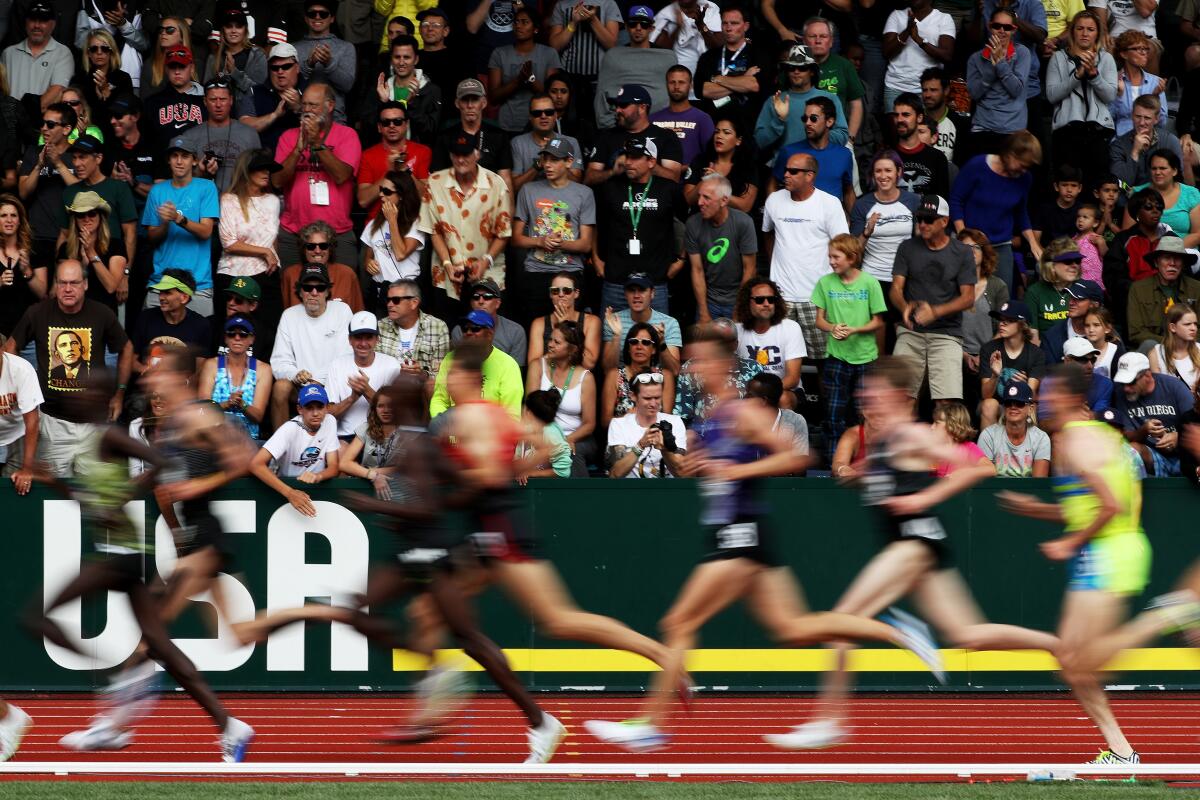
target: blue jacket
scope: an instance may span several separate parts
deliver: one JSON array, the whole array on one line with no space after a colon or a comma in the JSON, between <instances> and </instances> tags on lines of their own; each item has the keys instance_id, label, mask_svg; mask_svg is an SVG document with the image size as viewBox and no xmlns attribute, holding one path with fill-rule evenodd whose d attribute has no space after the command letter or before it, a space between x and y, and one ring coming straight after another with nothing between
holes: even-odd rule
<instances>
[{"instance_id":1,"label":"blue jacket","mask_svg":"<svg viewBox=\"0 0 1200 800\"><path fill-rule=\"evenodd\" d=\"M830 144L845 145L849 138L848 125L840 99L831 93L814 88L804 92L793 90L786 91L789 101L787 120L781 120L776 114L772 97L768 96L762 107L755 126L754 139L759 149L766 153L772 153L784 145L806 140L803 116L806 102L814 97L821 96L831 99L834 103L837 113L835 126L830 132Z\"/></svg>"},{"instance_id":2,"label":"blue jacket","mask_svg":"<svg viewBox=\"0 0 1200 800\"><path fill-rule=\"evenodd\" d=\"M1110 408L1115 385L1111 379L1105 376L1093 373L1091 379L1087 400L1089 406L1093 413L1097 415Z\"/></svg>"}]
</instances>

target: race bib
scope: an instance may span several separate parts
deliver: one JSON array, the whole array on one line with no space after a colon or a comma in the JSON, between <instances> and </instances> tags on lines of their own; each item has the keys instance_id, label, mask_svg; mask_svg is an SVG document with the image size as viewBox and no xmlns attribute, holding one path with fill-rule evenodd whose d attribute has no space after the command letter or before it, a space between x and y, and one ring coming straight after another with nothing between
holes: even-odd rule
<instances>
[{"instance_id":1,"label":"race bib","mask_svg":"<svg viewBox=\"0 0 1200 800\"><path fill-rule=\"evenodd\" d=\"M717 530L716 535L718 549L724 550L756 547L759 541L757 523L752 522L748 523L738 523L726 526Z\"/></svg>"},{"instance_id":2,"label":"race bib","mask_svg":"<svg viewBox=\"0 0 1200 800\"><path fill-rule=\"evenodd\" d=\"M921 517L903 522L899 526L900 535L904 538L917 538L936 541L946 539L946 534L939 520L934 517Z\"/></svg>"}]
</instances>

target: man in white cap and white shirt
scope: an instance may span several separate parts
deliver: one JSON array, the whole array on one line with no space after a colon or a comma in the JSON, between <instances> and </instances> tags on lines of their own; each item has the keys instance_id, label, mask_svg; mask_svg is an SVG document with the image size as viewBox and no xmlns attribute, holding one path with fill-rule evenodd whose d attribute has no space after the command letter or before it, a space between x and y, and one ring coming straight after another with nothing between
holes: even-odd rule
<instances>
[{"instance_id":1,"label":"man in white cap and white shirt","mask_svg":"<svg viewBox=\"0 0 1200 800\"><path fill-rule=\"evenodd\" d=\"M1124 429L1126 437L1142 457L1149 475L1156 477L1180 476L1178 423L1181 416L1193 408L1194 398L1186 384L1174 375L1152 373L1148 356L1138 352L1128 352L1119 359L1113 381L1120 389L1114 393L1113 406Z\"/></svg>"},{"instance_id":2,"label":"man in white cap and white shirt","mask_svg":"<svg viewBox=\"0 0 1200 800\"><path fill-rule=\"evenodd\" d=\"M362 311L354 314L349 325L349 342L353 351L352 355L339 357L330 364L326 384L326 388L329 401L328 412L337 419L338 437L346 442L353 438L358 427L366 423L370 405L377 391L395 381L402 372L400 362L392 356L376 352L375 348L378 342L378 322L371 312Z\"/></svg>"}]
</instances>

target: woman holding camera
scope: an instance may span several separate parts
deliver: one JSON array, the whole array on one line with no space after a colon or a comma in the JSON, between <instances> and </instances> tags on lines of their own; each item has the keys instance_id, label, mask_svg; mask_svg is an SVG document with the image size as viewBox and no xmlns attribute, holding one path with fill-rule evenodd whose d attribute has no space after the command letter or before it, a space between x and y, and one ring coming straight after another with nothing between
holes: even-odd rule
<instances>
[{"instance_id":1,"label":"woman holding camera","mask_svg":"<svg viewBox=\"0 0 1200 800\"><path fill-rule=\"evenodd\" d=\"M1117 67L1112 55L1101 47L1101 33L1104 29L1096 12L1086 8L1075 15L1069 27L1066 47L1055 51L1047 66L1045 91L1048 99L1054 106L1052 148L1057 163L1070 163L1084 171L1084 186L1093 186L1100 174L1107 172L1109 160L1109 142L1115 133L1115 125L1109 106L1117 96Z\"/></svg>"}]
</instances>

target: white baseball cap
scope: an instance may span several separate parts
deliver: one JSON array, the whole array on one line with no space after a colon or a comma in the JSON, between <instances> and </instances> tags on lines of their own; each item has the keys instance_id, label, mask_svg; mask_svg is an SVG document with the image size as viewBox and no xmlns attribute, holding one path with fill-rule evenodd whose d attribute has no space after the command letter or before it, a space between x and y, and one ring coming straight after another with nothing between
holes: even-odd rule
<instances>
[{"instance_id":1,"label":"white baseball cap","mask_svg":"<svg viewBox=\"0 0 1200 800\"><path fill-rule=\"evenodd\" d=\"M285 42L281 42L274 45L271 49L269 55L269 59L284 58L298 59L298 53L296 49L292 44Z\"/></svg>"},{"instance_id":2,"label":"white baseball cap","mask_svg":"<svg viewBox=\"0 0 1200 800\"><path fill-rule=\"evenodd\" d=\"M349 331L350 335L369 333L374 334L378 334L378 322L376 318L372 313L365 311L360 311L353 315L349 325Z\"/></svg>"},{"instance_id":3,"label":"white baseball cap","mask_svg":"<svg viewBox=\"0 0 1200 800\"><path fill-rule=\"evenodd\" d=\"M1134 382L1139 374L1150 369L1150 363L1146 355L1138 352L1128 352L1119 359L1116 371L1112 378L1114 383L1127 384Z\"/></svg>"},{"instance_id":4,"label":"white baseball cap","mask_svg":"<svg viewBox=\"0 0 1200 800\"><path fill-rule=\"evenodd\" d=\"M1072 337L1063 345L1063 352L1064 356L1072 358L1083 358L1093 354L1099 355L1100 351L1095 348L1086 338L1080 337Z\"/></svg>"}]
</instances>

